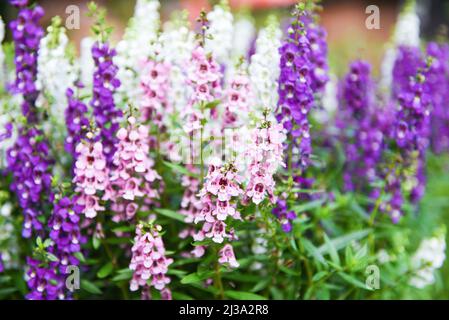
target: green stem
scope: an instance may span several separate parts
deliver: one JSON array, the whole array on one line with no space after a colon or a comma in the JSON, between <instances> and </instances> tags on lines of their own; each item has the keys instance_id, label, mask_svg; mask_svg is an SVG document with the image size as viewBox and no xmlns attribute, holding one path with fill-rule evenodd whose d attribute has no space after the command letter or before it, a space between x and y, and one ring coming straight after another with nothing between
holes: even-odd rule
<instances>
[{"instance_id":1,"label":"green stem","mask_svg":"<svg viewBox=\"0 0 449 320\"><path fill-rule=\"evenodd\" d=\"M220 265L218 261L218 253L217 249L215 249L216 257L214 269L215 273L214 285L218 291L218 295L217 296L222 300L224 300L224 290L221 276Z\"/></svg>"}]
</instances>

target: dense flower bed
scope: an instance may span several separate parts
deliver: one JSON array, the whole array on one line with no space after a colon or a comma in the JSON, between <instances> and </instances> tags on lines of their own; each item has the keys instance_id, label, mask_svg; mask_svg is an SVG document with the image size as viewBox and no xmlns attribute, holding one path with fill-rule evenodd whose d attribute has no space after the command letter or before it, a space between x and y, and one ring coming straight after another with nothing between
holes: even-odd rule
<instances>
[{"instance_id":1,"label":"dense flower bed","mask_svg":"<svg viewBox=\"0 0 449 320\"><path fill-rule=\"evenodd\" d=\"M160 1L139 0L122 40L115 44L109 41L110 29L105 22L105 11L90 3L90 13L95 19L92 38L83 39L80 58L70 54L68 37L59 17L54 17L46 33L40 23L44 10L30 0L10 0L19 14L8 24L13 41L0 49L0 124L0 298L55 299L113 298L172 299L294 299L434 297L447 286L447 277L438 270L444 265L446 246L445 213L449 206L446 182L437 178L447 167L449 144L449 44L433 41L420 48L418 21L412 1L405 7L397 25L412 31L405 34L398 31L388 50L380 78L375 78L369 61L355 60L347 68L347 74L337 80L329 67L326 31L319 23L319 5L311 1L296 5L290 18L269 17L264 26L257 31L250 16L232 14L225 0L207 13L203 12L192 27L181 12L162 25L159 17ZM0 42L6 28L0 19Z\"/></svg>"}]
</instances>

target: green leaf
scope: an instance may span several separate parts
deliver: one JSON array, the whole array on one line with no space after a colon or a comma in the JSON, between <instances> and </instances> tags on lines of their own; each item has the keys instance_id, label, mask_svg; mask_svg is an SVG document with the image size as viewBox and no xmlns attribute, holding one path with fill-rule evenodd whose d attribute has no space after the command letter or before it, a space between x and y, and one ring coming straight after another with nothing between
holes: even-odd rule
<instances>
[{"instance_id":1,"label":"green leaf","mask_svg":"<svg viewBox=\"0 0 449 320\"><path fill-rule=\"evenodd\" d=\"M300 274L300 273L289 268L284 266L279 266L279 269L286 274L293 276L299 276Z\"/></svg>"},{"instance_id":2,"label":"green leaf","mask_svg":"<svg viewBox=\"0 0 449 320\"><path fill-rule=\"evenodd\" d=\"M51 253L47 253L46 256L50 261L55 262L59 261L59 260L55 255Z\"/></svg>"},{"instance_id":3,"label":"green leaf","mask_svg":"<svg viewBox=\"0 0 449 320\"><path fill-rule=\"evenodd\" d=\"M110 262L108 263L102 267L100 269L97 273L97 276L102 279L108 276L112 272L113 268L112 262Z\"/></svg>"},{"instance_id":4,"label":"green leaf","mask_svg":"<svg viewBox=\"0 0 449 320\"><path fill-rule=\"evenodd\" d=\"M224 292L226 296L232 299L239 300L267 300L267 298L257 294L249 292L236 291L232 290L229 290Z\"/></svg>"},{"instance_id":5,"label":"green leaf","mask_svg":"<svg viewBox=\"0 0 449 320\"><path fill-rule=\"evenodd\" d=\"M85 290L90 293L95 294L102 294L102 291L93 283L87 280L81 280L81 288Z\"/></svg>"},{"instance_id":6,"label":"green leaf","mask_svg":"<svg viewBox=\"0 0 449 320\"><path fill-rule=\"evenodd\" d=\"M327 273L329 272L323 271L317 273L312 277L312 281L315 282L317 282L322 279L329 274Z\"/></svg>"},{"instance_id":7,"label":"green leaf","mask_svg":"<svg viewBox=\"0 0 449 320\"><path fill-rule=\"evenodd\" d=\"M324 234L325 244L327 248L327 250L331 258L332 262L336 265L340 265L340 259L337 250L335 246L326 234Z\"/></svg>"},{"instance_id":8,"label":"green leaf","mask_svg":"<svg viewBox=\"0 0 449 320\"><path fill-rule=\"evenodd\" d=\"M203 107L206 109L212 109L216 107L220 104L221 101L219 100L215 100L210 102L209 102Z\"/></svg>"},{"instance_id":9,"label":"green leaf","mask_svg":"<svg viewBox=\"0 0 449 320\"><path fill-rule=\"evenodd\" d=\"M356 287L367 290L371 291L373 290L368 287L367 287L365 283L362 282L356 278L350 275L345 273L339 272L338 274L342 279Z\"/></svg>"},{"instance_id":10,"label":"green leaf","mask_svg":"<svg viewBox=\"0 0 449 320\"><path fill-rule=\"evenodd\" d=\"M324 200L315 200L303 204L292 206L292 210L296 213L298 214L313 209L320 207L321 207L324 202Z\"/></svg>"},{"instance_id":11,"label":"green leaf","mask_svg":"<svg viewBox=\"0 0 449 320\"><path fill-rule=\"evenodd\" d=\"M86 263L86 261L84 255L80 252L75 252L74 254L75 258L77 258L80 262L85 263Z\"/></svg>"},{"instance_id":12,"label":"green leaf","mask_svg":"<svg viewBox=\"0 0 449 320\"><path fill-rule=\"evenodd\" d=\"M316 260L320 262L324 265L327 265L327 263L325 259L318 249L307 239L304 238L299 241L301 241L303 245L305 250Z\"/></svg>"},{"instance_id":13,"label":"green leaf","mask_svg":"<svg viewBox=\"0 0 449 320\"><path fill-rule=\"evenodd\" d=\"M198 174L196 174L190 171L185 167L171 162L163 161L163 164L171 169L176 172L180 173L180 174L189 176L197 178L199 177Z\"/></svg>"},{"instance_id":14,"label":"green leaf","mask_svg":"<svg viewBox=\"0 0 449 320\"><path fill-rule=\"evenodd\" d=\"M160 214L173 219L183 222L185 222L185 216L184 216L178 212L168 209L156 208L155 211Z\"/></svg>"},{"instance_id":15,"label":"green leaf","mask_svg":"<svg viewBox=\"0 0 449 320\"><path fill-rule=\"evenodd\" d=\"M190 274L181 279L181 283L184 284L189 284L201 282L206 279L211 277L215 274L214 273L213 271L209 271L201 274L195 273Z\"/></svg>"},{"instance_id":16,"label":"green leaf","mask_svg":"<svg viewBox=\"0 0 449 320\"><path fill-rule=\"evenodd\" d=\"M117 275L112 278L112 281L116 282L126 280L130 280L132 277L133 271L129 269L125 271L127 272L121 272L117 274Z\"/></svg>"},{"instance_id":17,"label":"green leaf","mask_svg":"<svg viewBox=\"0 0 449 320\"><path fill-rule=\"evenodd\" d=\"M371 232L372 232L372 229L365 229L357 231L345 235L340 237L335 238L330 241L333 247L337 250L344 248L352 242L356 240L359 240L365 237ZM328 252L329 248L327 244L324 244L318 248L318 251L323 254L329 253Z\"/></svg>"},{"instance_id":18,"label":"green leaf","mask_svg":"<svg viewBox=\"0 0 449 320\"><path fill-rule=\"evenodd\" d=\"M94 236L92 239L92 244L94 249L97 250L100 246L101 242L100 239Z\"/></svg>"}]
</instances>

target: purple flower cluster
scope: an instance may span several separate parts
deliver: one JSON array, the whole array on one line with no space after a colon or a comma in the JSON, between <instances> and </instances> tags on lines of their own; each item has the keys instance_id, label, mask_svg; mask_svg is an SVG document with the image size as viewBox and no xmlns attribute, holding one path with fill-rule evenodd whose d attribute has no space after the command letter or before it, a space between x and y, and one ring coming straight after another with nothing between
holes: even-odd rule
<instances>
[{"instance_id":1,"label":"purple flower cluster","mask_svg":"<svg viewBox=\"0 0 449 320\"><path fill-rule=\"evenodd\" d=\"M392 95L394 99L398 99L399 95L405 90L407 89L410 79L415 76L419 68L422 67L423 61L422 55L420 50L418 47L406 46L400 46L397 50L397 56L394 65L393 70L393 74Z\"/></svg>"},{"instance_id":2,"label":"purple flower cluster","mask_svg":"<svg viewBox=\"0 0 449 320\"><path fill-rule=\"evenodd\" d=\"M311 85L313 92L323 92L326 84L329 80L329 76L328 74L329 68L327 58L328 48L326 38L327 40L327 33L325 29L314 21L314 17L311 15L305 15L302 20L305 25L307 31L306 36L309 41L311 51L309 56L311 67Z\"/></svg>"},{"instance_id":3,"label":"purple flower cluster","mask_svg":"<svg viewBox=\"0 0 449 320\"><path fill-rule=\"evenodd\" d=\"M81 251L81 244L85 243L87 239L81 235L80 224L80 215L83 208L77 205L74 200L67 197L64 197L55 203L52 216L49 220L48 226L50 229L50 237L54 242L54 253L59 260L59 270L62 274L66 274L68 265L79 265L79 261L75 256L76 253Z\"/></svg>"},{"instance_id":4,"label":"purple flower cluster","mask_svg":"<svg viewBox=\"0 0 449 320\"><path fill-rule=\"evenodd\" d=\"M394 222L398 221L402 215L403 193L407 194L412 202L417 203L424 193L425 185L425 153L429 144L430 124L430 114L433 101L427 79L431 72L431 64L426 64L423 59L415 60L419 53L418 48L408 48L402 47L394 68L394 83L397 90L394 101L397 105L394 117L393 129L391 133L392 137L399 149L400 162L388 169L385 175L386 191L390 194L391 198L388 203L381 204L380 209L389 214ZM415 74L405 75L412 72L416 70ZM407 67L407 63L415 63Z\"/></svg>"},{"instance_id":5,"label":"purple flower cluster","mask_svg":"<svg viewBox=\"0 0 449 320\"><path fill-rule=\"evenodd\" d=\"M293 20L288 32L289 36L280 49L280 67L278 112L276 116L278 122L282 124L292 138L293 151L297 154L298 158L294 166L307 167L311 150L311 142L309 128L308 114L312 107L314 100L311 84L311 72L312 66L310 60L311 51L310 47L310 43L306 35L306 30L299 14L297 19Z\"/></svg>"},{"instance_id":6,"label":"purple flower cluster","mask_svg":"<svg viewBox=\"0 0 449 320\"><path fill-rule=\"evenodd\" d=\"M87 106L80 100L76 97L73 89L69 88L66 93L68 105L65 111L65 119L67 130L67 136L65 140L65 150L71 154L74 160L76 157L76 147L78 144L86 134L86 129L89 128L89 120L86 115L88 111ZM83 86L79 83L77 83L76 86L78 90Z\"/></svg>"},{"instance_id":7,"label":"purple flower cluster","mask_svg":"<svg viewBox=\"0 0 449 320\"><path fill-rule=\"evenodd\" d=\"M291 222L297 217L295 212L291 210L288 210L287 202L283 199L279 199L276 204L276 206L272 211L272 212L278 219L284 232L290 232L292 229L292 224Z\"/></svg>"},{"instance_id":8,"label":"purple flower cluster","mask_svg":"<svg viewBox=\"0 0 449 320\"><path fill-rule=\"evenodd\" d=\"M103 152L107 160L108 166L112 166L113 157L116 150L117 139L116 134L119 128L119 121L122 114L121 110L117 109L114 100L114 91L120 86L120 82L117 77L118 67L113 63L113 58L116 54L115 50L109 47L109 43L102 43L96 42L92 49L92 54L96 68L94 73L93 88L93 97L91 102L97 126L100 130L100 138L104 148Z\"/></svg>"},{"instance_id":9,"label":"purple flower cluster","mask_svg":"<svg viewBox=\"0 0 449 320\"><path fill-rule=\"evenodd\" d=\"M54 300L65 299L64 288L64 281L57 271L57 262L42 263L39 259L27 258L28 271L26 273L26 278L27 284L31 291L26 296L27 299L32 300Z\"/></svg>"},{"instance_id":10,"label":"purple flower cluster","mask_svg":"<svg viewBox=\"0 0 449 320\"><path fill-rule=\"evenodd\" d=\"M42 28L39 24L39 20L43 17L44 13L43 9L39 6L28 8L28 0L17 1L12 0L11 4L19 8L18 18L10 22L9 26L12 32L15 48L15 52L16 78L12 88L13 92L23 95L22 111L29 123L33 123L37 122L37 116L35 108L35 102L38 96L38 92L36 88L35 83L37 72L37 53L40 41L44 33Z\"/></svg>"},{"instance_id":11,"label":"purple flower cluster","mask_svg":"<svg viewBox=\"0 0 449 320\"><path fill-rule=\"evenodd\" d=\"M40 235L43 231L43 225L39 218L42 214L43 206L47 196L51 202L53 196L51 192L51 176L50 169L52 162L49 156L49 147L40 130L33 128L21 128L16 143L8 150L7 157L8 169L13 175L13 180L10 186L11 191L17 195L19 204L23 211L24 215L24 219L22 235L26 238L30 238L34 230Z\"/></svg>"},{"instance_id":12,"label":"purple flower cluster","mask_svg":"<svg viewBox=\"0 0 449 320\"><path fill-rule=\"evenodd\" d=\"M383 111L374 106L374 85L371 79L371 67L367 62L361 61L355 61L350 65L350 69L344 80L341 88L342 90L340 99L341 103L337 121L337 125L343 133L342 140L344 144L346 159L343 178L345 190L350 191L364 189L378 178L377 168L382 156L384 141L384 134L381 123L382 119L381 115Z\"/></svg>"},{"instance_id":13,"label":"purple flower cluster","mask_svg":"<svg viewBox=\"0 0 449 320\"><path fill-rule=\"evenodd\" d=\"M303 170L310 164L311 147L310 126L308 118L309 113L314 104L314 92L322 92L328 80L328 75L326 33L322 28L315 24L312 14L299 8L288 30L288 37L279 50L280 54L279 100L276 118L281 123L288 134L290 144L285 146L289 151L288 167ZM282 229L286 232L291 231L291 220L296 219L296 214L288 209L286 199L279 199L272 212L281 221ZM306 179L301 179L301 176L297 176L293 179L300 189L303 183L310 182ZM298 197L304 196L298 193Z\"/></svg>"},{"instance_id":14,"label":"purple flower cluster","mask_svg":"<svg viewBox=\"0 0 449 320\"><path fill-rule=\"evenodd\" d=\"M431 120L431 141L432 149L437 153L445 152L449 151L449 66L449 45L432 42L427 45L427 55L433 58L433 62L428 72L426 81L432 93L433 105Z\"/></svg>"}]
</instances>

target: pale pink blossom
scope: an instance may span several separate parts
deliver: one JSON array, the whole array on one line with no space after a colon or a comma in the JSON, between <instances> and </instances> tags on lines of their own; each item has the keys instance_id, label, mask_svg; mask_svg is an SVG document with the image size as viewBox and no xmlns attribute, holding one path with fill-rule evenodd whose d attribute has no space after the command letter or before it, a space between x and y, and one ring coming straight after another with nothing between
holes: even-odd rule
<instances>
[{"instance_id":1,"label":"pale pink blossom","mask_svg":"<svg viewBox=\"0 0 449 320\"><path fill-rule=\"evenodd\" d=\"M285 139L285 135L281 124L272 124L266 120L261 127L254 129L252 136L252 140L246 153L247 157L251 160L248 169L250 174L250 178L246 188L245 195L246 199L252 199L253 203L258 204L262 202L267 196L273 204L276 200L274 194L275 183L274 176L278 168L284 165L282 158L283 152L283 148L282 144Z\"/></svg>"},{"instance_id":2,"label":"pale pink blossom","mask_svg":"<svg viewBox=\"0 0 449 320\"><path fill-rule=\"evenodd\" d=\"M141 224L139 224L136 229L136 235L134 239L134 244L132 248L132 258L129 267L133 272L133 276L130 283L130 291L136 291L140 287L146 288L148 283L156 289L161 291L165 289L166 285L170 283L170 278L166 274L168 270L168 267L174 260L166 257L165 248L162 239L159 234L161 226L145 227Z\"/></svg>"},{"instance_id":3,"label":"pale pink blossom","mask_svg":"<svg viewBox=\"0 0 449 320\"><path fill-rule=\"evenodd\" d=\"M78 144L76 148L76 152L78 155L76 162L75 162L73 182L75 183L75 191L77 194L77 203L83 207L83 213L89 218L95 218L98 211L104 211L105 209L100 203L99 193L105 191L108 185L109 178L108 180L109 171L106 165L106 160L103 153L103 147L101 142L83 141Z\"/></svg>"},{"instance_id":4,"label":"pale pink blossom","mask_svg":"<svg viewBox=\"0 0 449 320\"><path fill-rule=\"evenodd\" d=\"M222 264L227 264L231 267L234 268L238 268L239 264L236 259L234 253L232 245L228 244L226 244L219 252L219 257L218 262Z\"/></svg>"}]
</instances>

